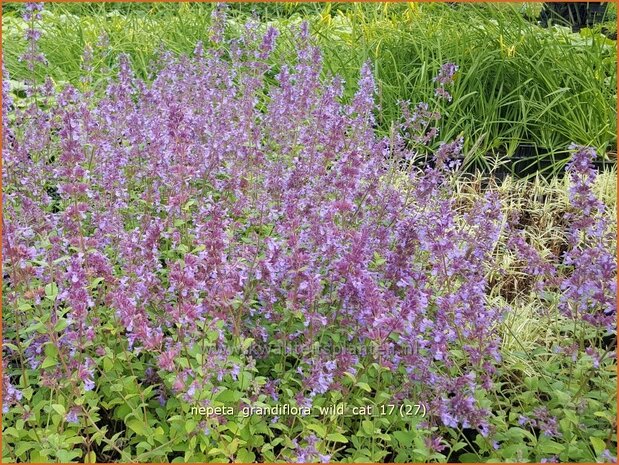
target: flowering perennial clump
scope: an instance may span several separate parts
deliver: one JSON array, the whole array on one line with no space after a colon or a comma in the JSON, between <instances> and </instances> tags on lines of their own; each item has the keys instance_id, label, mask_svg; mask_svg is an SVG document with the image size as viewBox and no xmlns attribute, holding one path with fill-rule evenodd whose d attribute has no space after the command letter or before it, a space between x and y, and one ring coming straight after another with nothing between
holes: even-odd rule
<instances>
[{"instance_id":1,"label":"flowering perennial clump","mask_svg":"<svg viewBox=\"0 0 619 465\"><path fill-rule=\"evenodd\" d=\"M299 406L309 406L328 390L346 390L344 382L374 364L391 375L384 377L395 401L413 399L428 406L427 426L464 427L489 435L491 413L476 393L492 389L500 356L497 328L506 309L487 302L488 273L495 266L495 250L506 228L499 194L491 190L463 212L458 206L451 182L462 152L462 139L441 144L432 167L409 171L404 188L392 183L395 161L415 156L406 141L413 132L422 146L438 135L429 125L438 118L425 103L406 113L395 137L379 138L373 131L376 87L369 62L362 67L356 95L345 103L341 79L323 82L321 53L312 43L306 23L295 34L297 57L289 62L270 62L279 32L271 27L263 34L250 22L239 39L225 41L221 11L217 11L209 44L198 44L192 56L162 55L158 74L149 83L135 77L127 56L120 56L117 76L99 97L69 85L57 89L50 81L30 89L37 101L24 110L12 106L7 71L3 68L3 232L5 340L3 388L4 413L24 400L12 368L36 370L35 385L69 395L105 388L110 360L121 352L139 359L145 370L135 381L155 392L162 407L176 399L191 405L210 406L222 380L229 378L245 386L244 403L277 401L283 396ZM591 195L591 149L577 149L571 166L573 214L569 249L563 264L576 268L563 279L561 307L573 317L611 328L614 316L616 262L609 251L601 204ZM308 436L303 447L294 441L299 460L330 460L317 446L317 436ZM447 89L459 67L448 62L437 75L437 97L452 100ZM298 382L298 392L279 390L281 376L272 377L264 367L277 365ZM65 421L74 425L88 419L87 407L75 404L66 409ZM250 349L256 345L269 348L256 356L239 357L237 348ZM242 378L255 371L263 374L262 382L243 384ZM343 350L312 352L316 343L337 345ZM555 435L553 418L543 420L547 434ZM435 437L428 442L441 451L441 438ZM526 242L511 239L515 247L526 248ZM30 54L37 53L34 34Z\"/></svg>"},{"instance_id":2,"label":"flowering perennial clump","mask_svg":"<svg viewBox=\"0 0 619 465\"><path fill-rule=\"evenodd\" d=\"M596 326L605 327L611 333L616 325L617 286L616 277L617 264L616 255L613 251L613 242L615 238L609 228L605 206L593 193L591 187L596 175L592 162L596 156L595 151L589 148L573 146L574 154L568 168L571 180L569 196L573 212L569 213L568 219L572 226L568 235L569 247L563 261L565 265L571 266L575 269L562 284L563 293L560 307L574 318L586 320ZM591 313L592 307L599 310Z\"/></svg>"}]
</instances>

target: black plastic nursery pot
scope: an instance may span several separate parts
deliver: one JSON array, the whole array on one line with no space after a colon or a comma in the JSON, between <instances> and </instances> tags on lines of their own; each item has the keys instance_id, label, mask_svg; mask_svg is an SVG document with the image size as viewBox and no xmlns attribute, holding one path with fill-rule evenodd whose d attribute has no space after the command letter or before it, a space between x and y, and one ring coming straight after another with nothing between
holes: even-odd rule
<instances>
[{"instance_id":1,"label":"black plastic nursery pot","mask_svg":"<svg viewBox=\"0 0 619 465\"><path fill-rule=\"evenodd\" d=\"M608 4L604 2L546 2L540 16L540 21L542 26L546 27L554 24L571 27L573 32L577 32L581 29L605 21Z\"/></svg>"},{"instance_id":2,"label":"black plastic nursery pot","mask_svg":"<svg viewBox=\"0 0 619 465\"><path fill-rule=\"evenodd\" d=\"M565 175L566 167L572 154L568 151L558 152L545 148L541 148L531 144L520 144L512 156L508 156L505 152L499 153L500 163L491 167L482 162L474 161L464 164L460 171L465 174L474 176L478 174L500 180L510 176L519 179L530 177L537 175L547 179L554 177L561 179ZM598 173L612 170L616 165L617 155L613 150L605 158L600 157L592 162ZM430 155L416 157L413 161L400 160L400 167L404 169L411 165L421 169L435 166L434 158ZM487 153L487 159L495 159L497 154Z\"/></svg>"},{"instance_id":3,"label":"black plastic nursery pot","mask_svg":"<svg viewBox=\"0 0 619 465\"><path fill-rule=\"evenodd\" d=\"M570 158L571 154L566 152L558 153L554 153L549 149L541 148L531 145L521 145L509 159L509 174L517 178L529 177L538 174L544 177L557 177L562 178L565 174L565 168ZM616 154L605 159L601 157L593 161L594 168L599 172L610 170L616 165Z\"/></svg>"}]
</instances>

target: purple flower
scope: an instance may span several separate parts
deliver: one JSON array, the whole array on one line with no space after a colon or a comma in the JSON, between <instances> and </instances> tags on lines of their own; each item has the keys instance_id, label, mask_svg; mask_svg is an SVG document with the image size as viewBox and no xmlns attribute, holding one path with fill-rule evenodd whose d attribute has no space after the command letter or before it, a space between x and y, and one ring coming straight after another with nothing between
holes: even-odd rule
<instances>
[{"instance_id":1,"label":"purple flower","mask_svg":"<svg viewBox=\"0 0 619 465\"><path fill-rule=\"evenodd\" d=\"M436 435L425 437L424 441L427 448L432 452L440 452L445 449L446 446L443 443L443 437Z\"/></svg>"},{"instance_id":2,"label":"purple flower","mask_svg":"<svg viewBox=\"0 0 619 465\"><path fill-rule=\"evenodd\" d=\"M89 359L85 362L78 365L76 374L78 379L83 382L84 388L87 391L93 390L95 386L94 377L94 363Z\"/></svg>"},{"instance_id":3,"label":"purple flower","mask_svg":"<svg viewBox=\"0 0 619 465\"><path fill-rule=\"evenodd\" d=\"M41 14L40 14L43 10L44 6L44 2L28 2L24 4L24 12L21 17L27 22L34 20L41 20Z\"/></svg>"},{"instance_id":4,"label":"purple flower","mask_svg":"<svg viewBox=\"0 0 619 465\"><path fill-rule=\"evenodd\" d=\"M452 100L452 95L446 90L442 87L439 87L435 89L435 96L448 101L449 102L453 101Z\"/></svg>"},{"instance_id":5,"label":"purple flower","mask_svg":"<svg viewBox=\"0 0 619 465\"><path fill-rule=\"evenodd\" d=\"M617 456L612 454L608 449L605 449L600 455L600 462L603 463L617 463Z\"/></svg>"},{"instance_id":6,"label":"purple flower","mask_svg":"<svg viewBox=\"0 0 619 465\"><path fill-rule=\"evenodd\" d=\"M13 386L7 373L8 366L7 366L6 362L3 362L3 387L2 391L3 395L2 405L3 407L3 413L8 413L10 407L20 402L23 396L22 392L18 389Z\"/></svg>"},{"instance_id":7,"label":"purple flower","mask_svg":"<svg viewBox=\"0 0 619 465\"><path fill-rule=\"evenodd\" d=\"M451 62L447 62L442 65L437 76L433 78L434 81L439 83L442 86L453 83L454 77L459 68L459 66Z\"/></svg>"},{"instance_id":8,"label":"purple flower","mask_svg":"<svg viewBox=\"0 0 619 465\"><path fill-rule=\"evenodd\" d=\"M293 444L297 454L294 460L297 463L306 463L319 461L321 463L327 463L331 459L330 455L321 453L318 448L319 440L313 433L305 438L306 446L300 446L297 440L293 440Z\"/></svg>"},{"instance_id":9,"label":"purple flower","mask_svg":"<svg viewBox=\"0 0 619 465\"><path fill-rule=\"evenodd\" d=\"M81 411L82 410L78 407L72 407L69 411L65 416L65 420L69 423L79 424L79 419L78 415Z\"/></svg>"}]
</instances>

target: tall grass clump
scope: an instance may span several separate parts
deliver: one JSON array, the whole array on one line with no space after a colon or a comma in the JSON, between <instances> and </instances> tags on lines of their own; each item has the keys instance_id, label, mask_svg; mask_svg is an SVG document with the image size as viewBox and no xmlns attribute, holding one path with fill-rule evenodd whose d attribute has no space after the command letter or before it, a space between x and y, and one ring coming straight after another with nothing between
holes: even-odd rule
<instances>
[{"instance_id":1,"label":"tall grass clump","mask_svg":"<svg viewBox=\"0 0 619 465\"><path fill-rule=\"evenodd\" d=\"M533 147L536 152L563 166L569 157L565 148L573 141L598 148L602 152L616 152L616 51L615 42L587 30L578 35L560 28L544 29L526 19L513 5L495 5L396 4L375 6L371 15L361 4L352 11L333 15L320 22L317 31L324 36L324 45L334 57L335 70L355 67L366 58L372 58L380 88L383 128L398 114L397 100L407 97L413 101L426 100L432 95L431 78L442 62L449 61L460 63L462 70L454 88L455 104L443 109L451 117L440 124L443 137L452 138L463 132L469 136L464 150L479 167L491 168L492 152L503 158L519 154L521 146Z\"/></svg>"}]
</instances>

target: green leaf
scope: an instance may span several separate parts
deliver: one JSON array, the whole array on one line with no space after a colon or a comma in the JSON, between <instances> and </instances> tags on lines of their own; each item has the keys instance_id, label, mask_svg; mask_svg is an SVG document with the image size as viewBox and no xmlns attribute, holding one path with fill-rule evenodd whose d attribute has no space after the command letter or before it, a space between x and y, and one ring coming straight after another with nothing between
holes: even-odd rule
<instances>
[{"instance_id":1,"label":"green leaf","mask_svg":"<svg viewBox=\"0 0 619 465\"><path fill-rule=\"evenodd\" d=\"M29 386L27 388L22 391L22 393L27 400L31 400L32 398L32 394L35 392L31 389L33 388Z\"/></svg>"},{"instance_id":2,"label":"green leaf","mask_svg":"<svg viewBox=\"0 0 619 465\"><path fill-rule=\"evenodd\" d=\"M239 444L239 440L238 438L234 438L226 447L226 448L228 455L230 455L235 454L238 448Z\"/></svg>"},{"instance_id":3,"label":"green leaf","mask_svg":"<svg viewBox=\"0 0 619 465\"><path fill-rule=\"evenodd\" d=\"M343 435L340 433L331 433L326 436L326 440L334 442L347 443L348 443L348 439Z\"/></svg>"},{"instance_id":4,"label":"green leaf","mask_svg":"<svg viewBox=\"0 0 619 465\"><path fill-rule=\"evenodd\" d=\"M362 428L366 434L370 435L371 436L374 432L374 427L373 422L372 422L368 420L363 420L362 423Z\"/></svg>"},{"instance_id":5,"label":"green leaf","mask_svg":"<svg viewBox=\"0 0 619 465\"><path fill-rule=\"evenodd\" d=\"M108 357L105 357L103 360L103 365L104 371L109 373L113 368L113 364L112 360Z\"/></svg>"},{"instance_id":6,"label":"green leaf","mask_svg":"<svg viewBox=\"0 0 619 465\"><path fill-rule=\"evenodd\" d=\"M467 446L467 443L463 442L456 442L451 448L452 451L455 452Z\"/></svg>"},{"instance_id":7,"label":"green leaf","mask_svg":"<svg viewBox=\"0 0 619 465\"><path fill-rule=\"evenodd\" d=\"M613 416L610 412L604 411L597 411L593 413L596 417L601 417L607 420L612 423L614 421L614 417Z\"/></svg>"},{"instance_id":8,"label":"green leaf","mask_svg":"<svg viewBox=\"0 0 619 465\"><path fill-rule=\"evenodd\" d=\"M555 455L560 453L564 451L565 447L564 445L548 439L542 436L538 444L539 449L543 451L548 454L552 454Z\"/></svg>"},{"instance_id":9,"label":"green leaf","mask_svg":"<svg viewBox=\"0 0 619 465\"><path fill-rule=\"evenodd\" d=\"M195 199L190 199L190 200L186 202L184 206L182 207L183 211L188 211L191 207L193 205L197 202L196 201Z\"/></svg>"},{"instance_id":10,"label":"green leaf","mask_svg":"<svg viewBox=\"0 0 619 465\"><path fill-rule=\"evenodd\" d=\"M558 400L561 405L564 405L569 403L572 397L571 395L562 391L556 390L554 393L556 396Z\"/></svg>"},{"instance_id":11,"label":"green leaf","mask_svg":"<svg viewBox=\"0 0 619 465\"><path fill-rule=\"evenodd\" d=\"M56 360L49 357L46 357L42 363L41 368L43 369L55 366L57 365L57 361Z\"/></svg>"},{"instance_id":12,"label":"green leaf","mask_svg":"<svg viewBox=\"0 0 619 465\"><path fill-rule=\"evenodd\" d=\"M216 396L216 400L222 402L226 403L229 402L236 402L242 397L242 393L238 392L227 389L223 391L222 391Z\"/></svg>"},{"instance_id":13,"label":"green leaf","mask_svg":"<svg viewBox=\"0 0 619 465\"><path fill-rule=\"evenodd\" d=\"M355 384L357 385L355 386L359 387L367 392L371 392L371 388L368 383L364 382L359 382Z\"/></svg>"},{"instance_id":14,"label":"green leaf","mask_svg":"<svg viewBox=\"0 0 619 465\"><path fill-rule=\"evenodd\" d=\"M250 373L246 371L242 371L238 376L238 388L242 390L243 391L247 390L251 383L252 377L251 373Z\"/></svg>"},{"instance_id":15,"label":"green leaf","mask_svg":"<svg viewBox=\"0 0 619 465\"><path fill-rule=\"evenodd\" d=\"M607 450L606 444L603 440L597 437L590 437L590 440L596 453L596 455L600 455L606 448Z\"/></svg>"},{"instance_id":16,"label":"green leaf","mask_svg":"<svg viewBox=\"0 0 619 465\"><path fill-rule=\"evenodd\" d=\"M479 457L477 454L471 453L464 453L466 454L462 454L459 458L460 463L478 463L479 461Z\"/></svg>"},{"instance_id":17,"label":"green leaf","mask_svg":"<svg viewBox=\"0 0 619 465\"><path fill-rule=\"evenodd\" d=\"M18 443L15 449L15 455L18 457L23 458L24 454L28 451L36 447L36 443L32 442L27 442L25 441L23 442Z\"/></svg>"},{"instance_id":18,"label":"green leaf","mask_svg":"<svg viewBox=\"0 0 619 465\"><path fill-rule=\"evenodd\" d=\"M101 277L96 278L90 282L89 286L91 289L95 289L104 279Z\"/></svg>"},{"instance_id":19,"label":"green leaf","mask_svg":"<svg viewBox=\"0 0 619 465\"><path fill-rule=\"evenodd\" d=\"M373 261L376 267L377 266L381 266L386 263L386 259L382 258L380 254L378 252L374 252Z\"/></svg>"},{"instance_id":20,"label":"green leaf","mask_svg":"<svg viewBox=\"0 0 619 465\"><path fill-rule=\"evenodd\" d=\"M54 283L50 283L45 286L45 296L50 300L54 301L56 298L59 292L58 290L58 286Z\"/></svg>"},{"instance_id":21,"label":"green leaf","mask_svg":"<svg viewBox=\"0 0 619 465\"><path fill-rule=\"evenodd\" d=\"M321 424L316 423L312 423L307 425L307 429L315 431L319 436L319 437L323 438L326 436L327 432L326 427Z\"/></svg>"},{"instance_id":22,"label":"green leaf","mask_svg":"<svg viewBox=\"0 0 619 465\"><path fill-rule=\"evenodd\" d=\"M256 457L254 453L245 449L240 449L237 454L235 462L238 463L255 463L256 459Z\"/></svg>"},{"instance_id":23,"label":"green leaf","mask_svg":"<svg viewBox=\"0 0 619 465\"><path fill-rule=\"evenodd\" d=\"M65 319L63 318L59 320L58 321L54 327L54 330L57 332L61 332L65 329L66 329L68 325L68 321Z\"/></svg>"},{"instance_id":24,"label":"green leaf","mask_svg":"<svg viewBox=\"0 0 619 465\"><path fill-rule=\"evenodd\" d=\"M132 418L126 422L128 428L132 430L137 434L143 436L146 434L146 428L143 422L142 421L135 418Z\"/></svg>"},{"instance_id":25,"label":"green leaf","mask_svg":"<svg viewBox=\"0 0 619 465\"><path fill-rule=\"evenodd\" d=\"M53 410L54 410L58 413L63 416L66 414L66 410L63 404L52 404L51 406Z\"/></svg>"},{"instance_id":26,"label":"green leaf","mask_svg":"<svg viewBox=\"0 0 619 465\"><path fill-rule=\"evenodd\" d=\"M188 434L195 430L197 423L195 420L189 419L185 422L185 430Z\"/></svg>"},{"instance_id":27,"label":"green leaf","mask_svg":"<svg viewBox=\"0 0 619 465\"><path fill-rule=\"evenodd\" d=\"M11 436L17 438L21 437L20 436L19 431L14 427L8 427L3 431L3 435L7 436Z\"/></svg>"},{"instance_id":28,"label":"green leaf","mask_svg":"<svg viewBox=\"0 0 619 465\"><path fill-rule=\"evenodd\" d=\"M415 436L413 432L405 431L396 431L392 433L392 436L397 439L398 442L403 446L408 446L412 445Z\"/></svg>"},{"instance_id":29,"label":"green leaf","mask_svg":"<svg viewBox=\"0 0 619 465\"><path fill-rule=\"evenodd\" d=\"M193 254L206 250L206 247L203 243L192 250L191 253Z\"/></svg>"},{"instance_id":30,"label":"green leaf","mask_svg":"<svg viewBox=\"0 0 619 465\"><path fill-rule=\"evenodd\" d=\"M33 463L52 463L53 461L49 459L48 455L40 451L33 451L30 455L30 462Z\"/></svg>"},{"instance_id":31,"label":"green leaf","mask_svg":"<svg viewBox=\"0 0 619 465\"><path fill-rule=\"evenodd\" d=\"M45 355L55 360L57 359L58 349L56 345L50 342L45 345L44 351Z\"/></svg>"},{"instance_id":32,"label":"green leaf","mask_svg":"<svg viewBox=\"0 0 619 465\"><path fill-rule=\"evenodd\" d=\"M60 463L69 463L71 462L82 454L81 450L74 450L70 451L66 450L60 450L55 453Z\"/></svg>"},{"instance_id":33,"label":"green leaf","mask_svg":"<svg viewBox=\"0 0 619 465\"><path fill-rule=\"evenodd\" d=\"M247 338L243 340L242 345L242 350L245 351L249 348L254 341L254 338Z\"/></svg>"}]
</instances>

